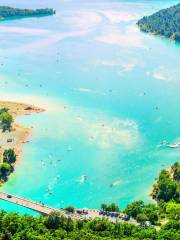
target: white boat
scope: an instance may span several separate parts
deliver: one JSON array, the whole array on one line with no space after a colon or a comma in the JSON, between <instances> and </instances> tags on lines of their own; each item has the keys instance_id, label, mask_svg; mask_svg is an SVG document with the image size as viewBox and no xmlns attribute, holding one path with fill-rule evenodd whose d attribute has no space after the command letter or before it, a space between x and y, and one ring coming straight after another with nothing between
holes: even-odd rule
<instances>
[{"instance_id":1,"label":"white boat","mask_svg":"<svg viewBox=\"0 0 180 240\"><path fill-rule=\"evenodd\" d=\"M86 175L82 175L79 180L80 183L84 183L87 179L87 176Z\"/></svg>"},{"instance_id":2,"label":"white boat","mask_svg":"<svg viewBox=\"0 0 180 240\"><path fill-rule=\"evenodd\" d=\"M111 188L117 186L121 184L121 180L117 180L117 181L112 182L110 185Z\"/></svg>"},{"instance_id":3,"label":"white boat","mask_svg":"<svg viewBox=\"0 0 180 240\"><path fill-rule=\"evenodd\" d=\"M167 146L170 148L179 148L180 146L180 142L179 142L172 144L168 144Z\"/></svg>"}]
</instances>

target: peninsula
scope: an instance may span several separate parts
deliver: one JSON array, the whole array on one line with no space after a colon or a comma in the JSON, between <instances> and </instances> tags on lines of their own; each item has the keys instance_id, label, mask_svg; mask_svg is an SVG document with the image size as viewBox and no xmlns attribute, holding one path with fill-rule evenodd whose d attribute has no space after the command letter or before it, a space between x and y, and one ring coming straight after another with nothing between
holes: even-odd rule
<instances>
[{"instance_id":1,"label":"peninsula","mask_svg":"<svg viewBox=\"0 0 180 240\"><path fill-rule=\"evenodd\" d=\"M146 16L141 19L137 22L138 27L139 25L140 30L151 34L163 36L169 38L174 41L180 42L180 3L176 5L166 9L161 10L154 14L150 16Z\"/></svg>"},{"instance_id":2,"label":"peninsula","mask_svg":"<svg viewBox=\"0 0 180 240\"><path fill-rule=\"evenodd\" d=\"M32 10L34 9L26 9L14 8L6 6L0 6L0 20L14 19L17 18L34 17L40 17L45 16L52 15L56 13L54 9L50 8L38 9Z\"/></svg>"},{"instance_id":3,"label":"peninsula","mask_svg":"<svg viewBox=\"0 0 180 240\"><path fill-rule=\"evenodd\" d=\"M6 101L0 101L0 182L2 183L7 180L9 175L10 175L14 168L14 166L19 159L19 158L21 151L21 145L26 142L31 132L31 128L24 127L17 124L16 124L14 120L16 116L23 115L28 115L34 113L39 113L43 111L43 109L38 108L34 106L26 104L10 102Z\"/></svg>"}]
</instances>

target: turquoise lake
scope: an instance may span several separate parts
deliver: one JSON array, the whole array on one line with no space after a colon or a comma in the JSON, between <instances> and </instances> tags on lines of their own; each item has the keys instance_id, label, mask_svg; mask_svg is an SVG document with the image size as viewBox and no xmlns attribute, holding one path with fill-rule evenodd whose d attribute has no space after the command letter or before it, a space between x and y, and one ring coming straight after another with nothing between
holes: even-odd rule
<instances>
[{"instance_id":1,"label":"turquoise lake","mask_svg":"<svg viewBox=\"0 0 180 240\"><path fill-rule=\"evenodd\" d=\"M127 0L90 0L43 0L20 1L12 0L1 0L0 5L31 8L52 7L57 10L56 15L42 18L29 18L0 22L0 99L16 101L34 104L45 109L44 113L16 118L17 123L34 128L29 143L22 145L22 157L13 174L0 190L45 203L58 208L73 205L77 207L99 208L100 204L115 202L123 209L130 201L141 199L147 202L151 200L149 194L156 177L161 169L169 166L180 159L180 149L171 149L160 144L165 140L172 143L180 140L180 44L173 43L166 39L140 32L136 25L137 20L145 15L149 15L158 10L175 4L180 1L149 0L145 1ZM9 211L15 210L25 214L29 210L0 201L0 207ZM88 176L86 181L83 176Z\"/></svg>"}]
</instances>

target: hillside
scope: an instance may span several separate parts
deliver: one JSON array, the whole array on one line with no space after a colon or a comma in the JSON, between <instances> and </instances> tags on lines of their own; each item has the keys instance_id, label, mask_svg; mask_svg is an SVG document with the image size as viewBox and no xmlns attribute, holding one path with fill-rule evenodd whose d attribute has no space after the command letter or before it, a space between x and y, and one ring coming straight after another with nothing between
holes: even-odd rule
<instances>
[{"instance_id":1,"label":"hillside","mask_svg":"<svg viewBox=\"0 0 180 240\"><path fill-rule=\"evenodd\" d=\"M170 38L176 41L180 41L180 3L176 5L166 9L161 10L154 14L150 16L146 16L141 19L137 22L137 24L141 30L145 32L150 33L157 35L166 36L164 37Z\"/></svg>"},{"instance_id":2,"label":"hillside","mask_svg":"<svg viewBox=\"0 0 180 240\"><path fill-rule=\"evenodd\" d=\"M16 18L31 17L36 17L40 16L51 15L55 14L55 12L54 10L50 8L38 9L33 10L31 9L25 9L13 8L5 6L0 6L0 19L3 20L12 18Z\"/></svg>"}]
</instances>

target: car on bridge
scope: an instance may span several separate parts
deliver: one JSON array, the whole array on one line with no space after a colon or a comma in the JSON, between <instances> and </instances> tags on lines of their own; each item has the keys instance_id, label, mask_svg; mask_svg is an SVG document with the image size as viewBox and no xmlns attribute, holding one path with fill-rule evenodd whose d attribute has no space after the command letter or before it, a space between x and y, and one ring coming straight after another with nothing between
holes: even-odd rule
<instances>
[{"instance_id":1,"label":"car on bridge","mask_svg":"<svg viewBox=\"0 0 180 240\"><path fill-rule=\"evenodd\" d=\"M12 195L9 195L8 193L7 198L12 198Z\"/></svg>"}]
</instances>

